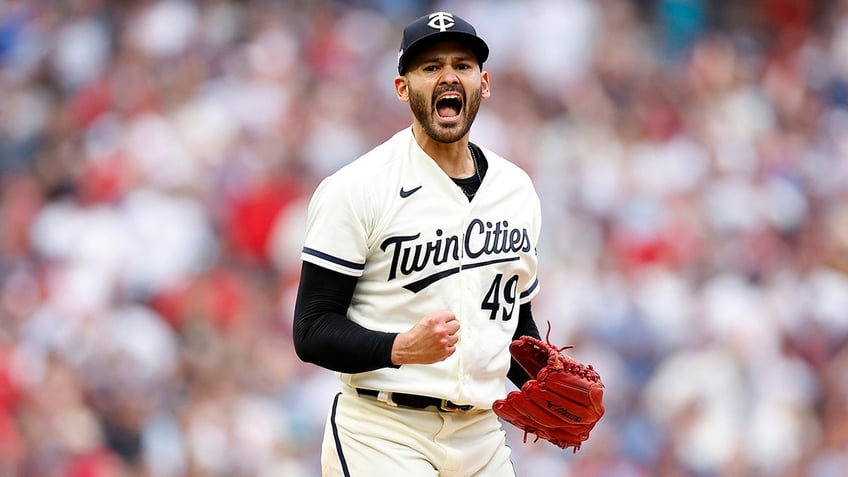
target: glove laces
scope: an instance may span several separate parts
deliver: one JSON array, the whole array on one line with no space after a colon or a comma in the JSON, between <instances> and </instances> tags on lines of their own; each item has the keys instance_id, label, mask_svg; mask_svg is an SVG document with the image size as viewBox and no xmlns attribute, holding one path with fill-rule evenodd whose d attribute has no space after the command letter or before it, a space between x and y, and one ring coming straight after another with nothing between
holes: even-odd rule
<instances>
[{"instance_id":1,"label":"glove laces","mask_svg":"<svg viewBox=\"0 0 848 477\"><path fill-rule=\"evenodd\" d=\"M564 369L573 374L583 377L592 382L600 382L600 376L591 364L587 366L566 357L562 359L565 363ZM573 348L573 345L568 345L561 347L557 347L552 344L550 340L550 336L552 328L550 320L547 320L548 329L545 338L548 345L562 353L562 351Z\"/></svg>"}]
</instances>

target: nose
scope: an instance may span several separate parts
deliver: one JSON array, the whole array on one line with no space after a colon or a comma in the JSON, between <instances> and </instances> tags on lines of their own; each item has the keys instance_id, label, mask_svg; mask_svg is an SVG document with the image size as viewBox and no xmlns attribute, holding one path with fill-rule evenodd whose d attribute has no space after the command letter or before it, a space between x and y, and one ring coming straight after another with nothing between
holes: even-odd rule
<instances>
[{"instance_id":1,"label":"nose","mask_svg":"<svg viewBox=\"0 0 848 477\"><path fill-rule=\"evenodd\" d=\"M459 84L459 77L456 70L452 66L448 66L443 69L443 73L440 82L444 84Z\"/></svg>"}]
</instances>

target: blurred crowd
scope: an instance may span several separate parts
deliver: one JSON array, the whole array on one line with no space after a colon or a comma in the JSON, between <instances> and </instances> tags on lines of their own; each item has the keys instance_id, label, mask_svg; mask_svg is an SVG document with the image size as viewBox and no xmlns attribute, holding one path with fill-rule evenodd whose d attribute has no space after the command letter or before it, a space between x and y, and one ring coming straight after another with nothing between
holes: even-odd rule
<instances>
[{"instance_id":1,"label":"blurred crowd","mask_svg":"<svg viewBox=\"0 0 848 477\"><path fill-rule=\"evenodd\" d=\"M533 309L543 335L550 325L552 343L573 344L572 356L594 364L606 383L607 414L576 455L506 428L518 474L558 477L837 477L848 469L848 0L465 0L288 0L0 0L0 477L236 476L317 477L322 426L338 381L331 372L298 362L289 339L306 203L319 180L412 122L406 105L395 100L392 82L401 27L429 10L451 10L472 22L489 44L492 97L484 103L471 139L514 160L533 176L543 202L543 239L539 249L541 290Z\"/></svg>"}]
</instances>

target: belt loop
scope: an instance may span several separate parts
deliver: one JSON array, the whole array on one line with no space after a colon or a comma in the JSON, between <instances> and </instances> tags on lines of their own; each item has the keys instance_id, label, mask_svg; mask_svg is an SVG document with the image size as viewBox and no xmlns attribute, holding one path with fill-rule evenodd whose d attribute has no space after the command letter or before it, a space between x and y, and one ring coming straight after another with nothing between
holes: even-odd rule
<instances>
[{"instance_id":1,"label":"belt loop","mask_svg":"<svg viewBox=\"0 0 848 477\"><path fill-rule=\"evenodd\" d=\"M384 391L380 391L377 396L377 400L385 403L393 407L397 407L398 405L394 402L392 398L391 393Z\"/></svg>"}]
</instances>

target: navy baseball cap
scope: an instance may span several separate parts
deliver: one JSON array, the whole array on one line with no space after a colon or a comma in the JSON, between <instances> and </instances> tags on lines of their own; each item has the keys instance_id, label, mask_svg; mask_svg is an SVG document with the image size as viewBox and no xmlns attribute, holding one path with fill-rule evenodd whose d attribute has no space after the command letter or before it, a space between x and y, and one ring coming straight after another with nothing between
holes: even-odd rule
<instances>
[{"instance_id":1,"label":"navy baseball cap","mask_svg":"<svg viewBox=\"0 0 848 477\"><path fill-rule=\"evenodd\" d=\"M478 36L474 27L468 22L456 15L446 12L435 12L421 17L412 22L405 27L398 55L398 71L401 76L418 49L433 40L447 40L454 39L466 44L475 54L481 66L488 56L489 49L486 43Z\"/></svg>"}]
</instances>

